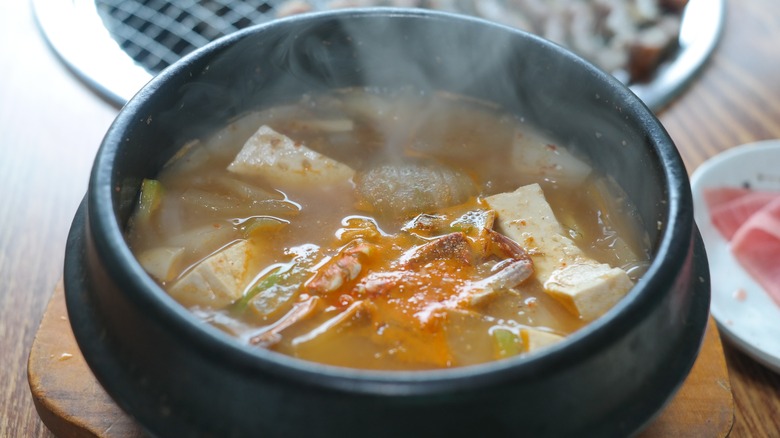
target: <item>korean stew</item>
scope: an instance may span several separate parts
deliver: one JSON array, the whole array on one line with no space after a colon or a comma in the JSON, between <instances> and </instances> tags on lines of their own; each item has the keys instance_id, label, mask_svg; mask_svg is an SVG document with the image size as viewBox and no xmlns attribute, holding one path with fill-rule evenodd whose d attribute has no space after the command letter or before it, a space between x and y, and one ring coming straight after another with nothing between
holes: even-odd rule
<instances>
[{"instance_id":1,"label":"korean stew","mask_svg":"<svg viewBox=\"0 0 780 438\"><path fill-rule=\"evenodd\" d=\"M127 241L143 267L174 298L204 321L251 345L311 361L361 369L416 370L465 366L532 352L555 343L602 315L626 294L649 265L649 245L634 209L611 179L596 172L582 157L525 123L523 119L487 103L452 94L348 89L321 95L306 95L296 102L248 114L208 138L189 142L156 176L143 181L139 201L127 229Z\"/></svg>"}]
</instances>

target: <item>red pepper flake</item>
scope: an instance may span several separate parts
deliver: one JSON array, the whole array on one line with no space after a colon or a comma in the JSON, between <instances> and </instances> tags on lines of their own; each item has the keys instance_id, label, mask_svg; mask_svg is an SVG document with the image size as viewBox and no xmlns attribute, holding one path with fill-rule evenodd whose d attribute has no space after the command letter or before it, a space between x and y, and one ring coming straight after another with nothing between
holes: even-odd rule
<instances>
[{"instance_id":1,"label":"red pepper flake","mask_svg":"<svg viewBox=\"0 0 780 438\"><path fill-rule=\"evenodd\" d=\"M747 298L747 293L744 289L740 288L734 292L733 296L737 301L744 302Z\"/></svg>"}]
</instances>

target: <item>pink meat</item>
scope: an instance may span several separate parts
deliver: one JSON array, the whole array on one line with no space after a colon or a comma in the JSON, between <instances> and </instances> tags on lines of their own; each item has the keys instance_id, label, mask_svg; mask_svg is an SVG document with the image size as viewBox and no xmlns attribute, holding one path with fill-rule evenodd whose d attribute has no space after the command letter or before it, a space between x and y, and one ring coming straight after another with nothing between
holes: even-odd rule
<instances>
[{"instance_id":1,"label":"pink meat","mask_svg":"<svg viewBox=\"0 0 780 438\"><path fill-rule=\"evenodd\" d=\"M737 194L736 190L743 191L743 189L730 189L731 193L721 192L721 200L710 207L710 215L712 223L726 240L730 241L739 228L754 214L774 200L780 198L780 193L766 192L757 191Z\"/></svg>"},{"instance_id":2,"label":"pink meat","mask_svg":"<svg viewBox=\"0 0 780 438\"><path fill-rule=\"evenodd\" d=\"M752 216L738 229L731 242L731 248L735 257L742 266L769 294L780 306L780 196Z\"/></svg>"},{"instance_id":3,"label":"pink meat","mask_svg":"<svg viewBox=\"0 0 780 438\"><path fill-rule=\"evenodd\" d=\"M725 187L720 187L718 188L707 188L703 190L703 196L707 205L710 210L718 206L729 202L748 194L753 193L753 191L745 188Z\"/></svg>"}]
</instances>

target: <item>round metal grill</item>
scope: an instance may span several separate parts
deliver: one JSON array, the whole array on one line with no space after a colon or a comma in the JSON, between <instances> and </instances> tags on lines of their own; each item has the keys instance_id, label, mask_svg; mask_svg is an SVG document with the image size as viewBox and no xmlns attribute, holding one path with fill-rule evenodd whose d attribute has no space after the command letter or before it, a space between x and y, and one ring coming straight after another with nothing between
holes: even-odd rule
<instances>
[{"instance_id":1,"label":"round metal grill","mask_svg":"<svg viewBox=\"0 0 780 438\"><path fill-rule=\"evenodd\" d=\"M157 73L191 51L213 40L249 26L273 19L271 12L274 8L275 0L247 0L243 1L225 0L129 0L96 0L97 11L108 31L126 53L152 73Z\"/></svg>"}]
</instances>

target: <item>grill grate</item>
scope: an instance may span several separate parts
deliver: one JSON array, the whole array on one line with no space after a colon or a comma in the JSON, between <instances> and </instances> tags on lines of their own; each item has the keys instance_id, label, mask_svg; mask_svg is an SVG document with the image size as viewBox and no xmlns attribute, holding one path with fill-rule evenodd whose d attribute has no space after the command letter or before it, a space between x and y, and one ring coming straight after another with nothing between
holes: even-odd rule
<instances>
[{"instance_id":1,"label":"grill grate","mask_svg":"<svg viewBox=\"0 0 780 438\"><path fill-rule=\"evenodd\" d=\"M172 64L181 57L213 40L249 26L275 18L271 12L278 0L141 0L96 0L97 11L111 35L125 52L148 71L155 74Z\"/></svg>"},{"instance_id":2,"label":"grill grate","mask_svg":"<svg viewBox=\"0 0 780 438\"><path fill-rule=\"evenodd\" d=\"M66 64L89 85L120 107L155 75L185 55L215 39L253 25L298 13L343 7L388 6L423 7L475 15L479 5L483 16L508 24L518 17L508 13L496 14L495 5L559 5L570 2L596 5L596 0L559 0L555 2L504 0L31 0L40 29L48 41ZM656 0L663 4L687 1L677 51L646 81L629 83L632 90L652 109L658 110L680 92L708 58L719 39L725 15L725 0ZM602 66L622 79L621 72ZM530 20L531 27L546 23ZM638 4L648 0L629 0ZM598 0L611 2L625 0Z\"/></svg>"},{"instance_id":3,"label":"grill grate","mask_svg":"<svg viewBox=\"0 0 780 438\"><path fill-rule=\"evenodd\" d=\"M573 0L543 6L520 2L516 4L499 0L96 0L96 10L112 37L133 60L151 73L156 74L183 56L213 40L255 24L296 13L349 6L401 6L427 8L477 16L539 34L573 50L628 83L645 82L668 53L676 52L683 5L689 0L652 0L641 2L637 0L614 3L609 6L595 1ZM676 4L679 9L657 6L665 3ZM640 4L651 5L641 9Z\"/></svg>"}]
</instances>

